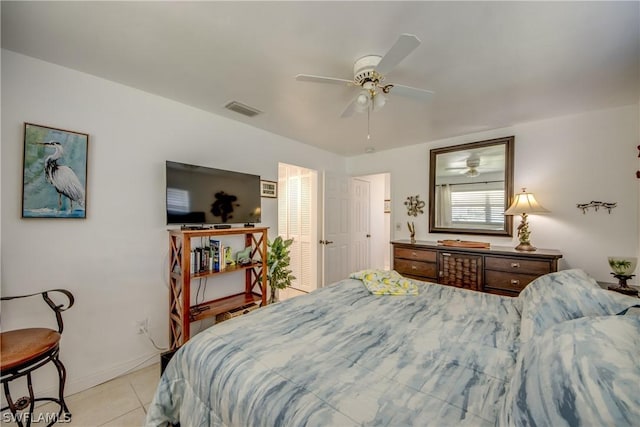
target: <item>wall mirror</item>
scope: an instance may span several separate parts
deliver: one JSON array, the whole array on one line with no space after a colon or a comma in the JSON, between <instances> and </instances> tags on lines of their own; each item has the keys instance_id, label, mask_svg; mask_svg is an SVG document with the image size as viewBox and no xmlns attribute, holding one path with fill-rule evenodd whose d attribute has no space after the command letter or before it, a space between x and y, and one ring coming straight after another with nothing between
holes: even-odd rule
<instances>
[{"instance_id":1,"label":"wall mirror","mask_svg":"<svg viewBox=\"0 0 640 427\"><path fill-rule=\"evenodd\" d=\"M512 216L505 216L504 212L510 204L513 193L513 174L514 136L495 139L430 150L429 210L429 232L442 233L497 235L512 236Z\"/></svg>"}]
</instances>

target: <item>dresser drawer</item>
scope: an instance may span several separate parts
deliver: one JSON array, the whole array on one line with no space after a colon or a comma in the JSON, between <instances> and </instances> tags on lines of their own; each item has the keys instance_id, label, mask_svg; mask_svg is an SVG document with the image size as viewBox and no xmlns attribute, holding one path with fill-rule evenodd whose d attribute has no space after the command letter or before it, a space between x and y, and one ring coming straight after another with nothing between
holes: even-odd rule
<instances>
[{"instance_id":1,"label":"dresser drawer","mask_svg":"<svg viewBox=\"0 0 640 427\"><path fill-rule=\"evenodd\" d=\"M413 249L394 247L394 258L401 258L406 259L423 261L430 262L436 262L436 251L428 250Z\"/></svg>"},{"instance_id":2,"label":"dresser drawer","mask_svg":"<svg viewBox=\"0 0 640 427\"><path fill-rule=\"evenodd\" d=\"M394 270L403 275L408 275L428 279L436 279L437 275L435 262L432 263L428 262L408 260L395 258L394 261Z\"/></svg>"},{"instance_id":3,"label":"dresser drawer","mask_svg":"<svg viewBox=\"0 0 640 427\"><path fill-rule=\"evenodd\" d=\"M549 261L539 260L525 260L517 258L485 256L485 270L496 270L504 272L510 272L522 274L529 274L537 276L546 274L552 271Z\"/></svg>"},{"instance_id":4,"label":"dresser drawer","mask_svg":"<svg viewBox=\"0 0 640 427\"><path fill-rule=\"evenodd\" d=\"M497 271L489 270L485 270L485 288L488 288L506 291L512 291L517 293L524 289L528 284L539 276L535 274L527 274Z\"/></svg>"}]
</instances>

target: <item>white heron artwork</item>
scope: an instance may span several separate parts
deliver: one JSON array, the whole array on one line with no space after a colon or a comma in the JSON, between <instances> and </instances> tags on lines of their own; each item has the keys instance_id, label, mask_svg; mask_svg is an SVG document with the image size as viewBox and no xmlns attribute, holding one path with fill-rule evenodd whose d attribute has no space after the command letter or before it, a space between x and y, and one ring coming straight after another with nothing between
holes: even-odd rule
<instances>
[{"instance_id":1,"label":"white heron artwork","mask_svg":"<svg viewBox=\"0 0 640 427\"><path fill-rule=\"evenodd\" d=\"M56 218L86 218L86 186L88 135L64 130L35 125L26 123L25 128L25 144L23 186L23 217Z\"/></svg>"}]
</instances>

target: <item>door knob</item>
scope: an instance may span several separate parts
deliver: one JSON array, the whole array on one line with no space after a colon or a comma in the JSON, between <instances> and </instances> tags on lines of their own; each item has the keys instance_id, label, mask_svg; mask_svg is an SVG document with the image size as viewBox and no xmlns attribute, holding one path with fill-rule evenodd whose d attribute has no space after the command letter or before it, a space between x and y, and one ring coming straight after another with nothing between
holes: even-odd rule
<instances>
[{"instance_id":1,"label":"door knob","mask_svg":"<svg viewBox=\"0 0 640 427\"><path fill-rule=\"evenodd\" d=\"M325 241L325 244L328 244L326 245L331 244L335 242L332 241Z\"/></svg>"},{"instance_id":2,"label":"door knob","mask_svg":"<svg viewBox=\"0 0 640 427\"><path fill-rule=\"evenodd\" d=\"M370 234L366 234L366 237L369 238L372 236Z\"/></svg>"}]
</instances>

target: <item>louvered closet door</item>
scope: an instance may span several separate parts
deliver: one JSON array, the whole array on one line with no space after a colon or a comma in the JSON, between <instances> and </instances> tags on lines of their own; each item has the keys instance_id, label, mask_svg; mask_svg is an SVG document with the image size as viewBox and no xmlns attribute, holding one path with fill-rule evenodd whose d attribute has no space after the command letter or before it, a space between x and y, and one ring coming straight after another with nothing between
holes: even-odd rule
<instances>
[{"instance_id":1,"label":"louvered closet door","mask_svg":"<svg viewBox=\"0 0 640 427\"><path fill-rule=\"evenodd\" d=\"M290 165L281 165L279 181L281 190L279 201L279 228L281 236L286 239L293 238L293 243L290 247L290 267L296 279L292 287L309 292L317 288L317 268L316 229L317 219L315 196L317 192L317 174L311 170Z\"/></svg>"}]
</instances>

